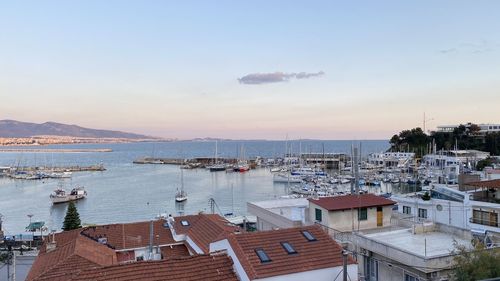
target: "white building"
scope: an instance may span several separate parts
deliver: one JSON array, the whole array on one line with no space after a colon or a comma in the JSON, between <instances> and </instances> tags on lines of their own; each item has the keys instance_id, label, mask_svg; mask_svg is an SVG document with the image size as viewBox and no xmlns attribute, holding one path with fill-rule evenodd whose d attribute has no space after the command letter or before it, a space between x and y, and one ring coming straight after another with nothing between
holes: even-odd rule
<instances>
[{"instance_id":1,"label":"white building","mask_svg":"<svg viewBox=\"0 0 500 281\"><path fill-rule=\"evenodd\" d=\"M500 124L493 124L489 123L487 124L476 124L478 125L480 129L479 133L483 134L487 133L496 132L500 132ZM453 132L455 128L457 128L461 125L439 125L441 126L437 126L437 132ZM472 125L472 123L471 123L464 124L465 127L468 128Z\"/></svg>"},{"instance_id":2,"label":"white building","mask_svg":"<svg viewBox=\"0 0 500 281\"><path fill-rule=\"evenodd\" d=\"M387 168L403 168L410 164L415 158L415 153L409 152L386 152L384 153L372 153L368 155L368 163L377 166Z\"/></svg>"},{"instance_id":3,"label":"white building","mask_svg":"<svg viewBox=\"0 0 500 281\"><path fill-rule=\"evenodd\" d=\"M342 232L381 227L390 225L390 220L392 213L392 207L397 202L372 194L363 194L359 195L349 195L329 197L324 197L316 199L309 199L309 215L310 221L316 222L329 228Z\"/></svg>"},{"instance_id":4,"label":"white building","mask_svg":"<svg viewBox=\"0 0 500 281\"><path fill-rule=\"evenodd\" d=\"M281 199L253 202L247 202L247 212L256 216L257 220L256 227L259 231L302 226L308 224L306 221L309 213L308 211L309 203L306 198L294 198L290 199Z\"/></svg>"}]
</instances>

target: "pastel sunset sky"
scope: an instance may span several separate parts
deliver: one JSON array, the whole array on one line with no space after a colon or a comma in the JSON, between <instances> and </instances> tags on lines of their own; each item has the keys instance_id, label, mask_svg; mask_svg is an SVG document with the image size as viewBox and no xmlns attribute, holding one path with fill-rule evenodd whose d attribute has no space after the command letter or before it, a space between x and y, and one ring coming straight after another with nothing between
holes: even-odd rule
<instances>
[{"instance_id":1,"label":"pastel sunset sky","mask_svg":"<svg viewBox=\"0 0 500 281\"><path fill-rule=\"evenodd\" d=\"M0 1L0 118L32 122L54 121L94 128L122 130L151 135L182 138L217 137L240 139L284 139L287 134L292 138L350 139L386 139L403 129L422 126L424 111L428 118L428 127L472 121L478 123L500 123L500 1L260 1L87 1Z\"/></svg>"}]
</instances>

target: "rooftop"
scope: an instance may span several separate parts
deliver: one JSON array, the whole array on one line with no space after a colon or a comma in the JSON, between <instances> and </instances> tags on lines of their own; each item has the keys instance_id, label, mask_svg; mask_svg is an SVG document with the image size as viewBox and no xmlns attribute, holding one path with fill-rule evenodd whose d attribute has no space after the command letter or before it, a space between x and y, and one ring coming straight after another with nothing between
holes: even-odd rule
<instances>
[{"instance_id":1,"label":"rooftop","mask_svg":"<svg viewBox=\"0 0 500 281\"><path fill-rule=\"evenodd\" d=\"M226 255L197 255L197 256L157 261L147 261L110 266L92 270L86 270L69 279L73 281L83 281L91 280L95 281L114 280L138 280L149 281L190 280L194 281L199 280L209 281L214 280L220 281L231 280L238 280L232 268L232 260Z\"/></svg>"},{"instance_id":2,"label":"rooftop","mask_svg":"<svg viewBox=\"0 0 500 281\"><path fill-rule=\"evenodd\" d=\"M361 234L363 236L387 246L395 248L404 252L422 257L429 258L444 256L450 255L451 251L456 248L454 246L455 240L458 244L465 245L470 245L470 240L464 239L463 237L449 233L435 231L415 234L412 233L412 229L401 229L397 230L393 230L376 232L375 233Z\"/></svg>"},{"instance_id":3,"label":"rooftop","mask_svg":"<svg viewBox=\"0 0 500 281\"><path fill-rule=\"evenodd\" d=\"M342 248L326 233L318 226L311 226L283 229L230 235L228 239L239 260L244 268L250 279L255 279L295 273L325 268L342 266ZM351 259L349 259L349 264L356 263Z\"/></svg>"},{"instance_id":4,"label":"rooftop","mask_svg":"<svg viewBox=\"0 0 500 281\"><path fill-rule=\"evenodd\" d=\"M200 247L205 254L209 253L209 245L213 242L219 240L229 233L239 232L240 228L231 224L224 218L216 214L205 214L201 215L192 215L177 217L175 218L174 227L176 234L186 234L196 245Z\"/></svg>"},{"instance_id":5,"label":"rooftop","mask_svg":"<svg viewBox=\"0 0 500 281\"><path fill-rule=\"evenodd\" d=\"M496 179L492 180L482 181L476 182L472 182L466 183L466 185L478 187L484 188L488 188L499 189L500 187L500 179Z\"/></svg>"},{"instance_id":6,"label":"rooftop","mask_svg":"<svg viewBox=\"0 0 500 281\"><path fill-rule=\"evenodd\" d=\"M189 257L190 253L184 241L175 241L166 220L153 220L154 245L161 245L162 258L170 261L162 262L135 262L134 249L143 249L149 246L150 228L151 221L120 224L115 224L87 227L74 230L61 232L48 237L40 249L40 255L36 258L26 280L71 280L76 276L94 276L90 279L77 279L81 280L128 280L121 276L126 273L130 275L129 280L136 280L138 275L150 270L161 272L158 268L161 264L176 268L174 259L185 266L207 262L213 258L211 257L197 261L178 259ZM193 216L188 216L176 218L175 227L177 231L185 233L207 254L209 243L228 233L233 233L237 229L219 215L210 215L200 214ZM206 274L206 280L236 280L233 275L224 274L225 269L216 267L217 263L213 266L200 267L185 274L170 272L174 279L170 279L160 273L160 280L202 280ZM211 270L221 273L220 279L210 275ZM116 266L122 262L131 262L130 266ZM223 262L232 268L232 263L227 263L228 258ZM154 280L152 279L144 279L142 275L140 280ZM103 275L91 275L96 272ZM116 279L107 277L116 275ZM225 259L217 257L212 259ZM188 222L185 226L183 222Z\"/></svg>"},{"instance_id":7,"label":"rooftop","mask_svg":"<svg viewBox=\"0 0 500 281\"><path fill-rule=\"evenodd\" d=\"M328 197L324 197L317 199L308 198L309 202L310 202L330 211L336 211L350 209L360 208L382 206L393 205L397 202L372 194L361 194L359 195L348 195Z\"/></svg>"},{"instance_id":8,"label":"rooftop","mask_svg":"<svg viewBox=\"0 0 500 281\"><path fill-rule=\"evenodd\" d=\"M256 206L267 210L271 212L285 217L291 220L296 221L300 221L304 222L305 218L304 209L308 207L308 202L307 198L295 198L291 199L282 199L270 200L254 202L250 202L247 204L252 204Z\"/></svg>"}]
</instances>

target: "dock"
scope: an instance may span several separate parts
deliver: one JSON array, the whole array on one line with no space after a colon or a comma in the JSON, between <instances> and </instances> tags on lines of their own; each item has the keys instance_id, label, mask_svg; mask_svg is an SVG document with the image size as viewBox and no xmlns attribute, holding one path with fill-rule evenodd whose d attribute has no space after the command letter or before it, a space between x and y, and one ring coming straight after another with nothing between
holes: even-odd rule
<instances>
[{"instance_id":1,"label":"dock","mask_svg":"<svg viewBox=\"0 0 500 281\"><path fill-rule=\"evenodd\" d=\"M14 149L1 148L0 153L97 153L112 152L113 150L108 148L92 149L81 148L77 149L60 149L56 148L52 149L48 148L39 149L31 148L12 148Z\"/></svg>"}]
</instances>

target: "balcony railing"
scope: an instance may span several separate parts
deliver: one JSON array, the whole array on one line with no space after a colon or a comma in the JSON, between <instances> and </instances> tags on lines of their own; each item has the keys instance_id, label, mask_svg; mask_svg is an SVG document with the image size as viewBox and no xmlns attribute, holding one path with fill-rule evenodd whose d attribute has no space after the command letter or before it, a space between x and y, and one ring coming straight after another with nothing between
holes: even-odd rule
<instances>
[{"instance_id":1,"label":"balcony railing","mask_svg":"<svg viewBox=\"0 0 500 281\"><path fill-rule=\"evenodd\" d=\"M486 220L485 220L477 218L470 218L470 223L478 224L488 226L496 227L500 227L500 223L499 225L498 221Z\"/></svg>"}]
</instances>

